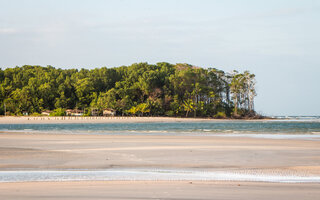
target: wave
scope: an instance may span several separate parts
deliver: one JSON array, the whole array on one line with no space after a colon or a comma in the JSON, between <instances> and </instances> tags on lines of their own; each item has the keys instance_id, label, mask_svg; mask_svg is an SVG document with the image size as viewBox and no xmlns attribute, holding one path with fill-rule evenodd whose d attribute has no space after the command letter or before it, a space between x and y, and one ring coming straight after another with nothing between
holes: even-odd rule
<instances>
[{"instance_id":1,"label":"wave","mask_svg":"<svg viewBox=\"0 0 320 200\"><path fill-rule=\"evenodd\" d=\"M165 170L131 169L124 169L120 170L115 170L79 171L75 170L63 171L0 171L0 182L22 182L45 181L111 181L115 180L120 181L190 181L239 181L262 182L299 183L308 183L306 182L320 183L320 176L294 173L265 173L255 170L249 170L236 172L230 171L206 171L184 170Z\"/></svg>"},{"instance_id":2,"label":"wave","mask_svg":"<svg viewBox=\"0 0 320 200\"><path fill-rule=\"evenodd\" d=\"M273 120L267 120L265 121L271 121L276 120L281 121L302 122L320 122L320 116L272 116Z\"/></svg>"},{"instance_id":3,"label":"wave","mask_svg":"<svg viewBox=\"0 0 320 200\"><path fill-rule=\"evenodd\" d=\"M41 130L26 129L20 130L7 130L1 129L0 133L16 133L45 134L66 135L64 134L71 135L123 135L127 136L134 135L146 135L159 136L163 135L178 136L200 136L223 137L240 137L253 138L276 139L289 139L316 140L320 140L320 132L302 133L280 133L282 132L274 133L270 133L266 132L258 133L254 131L246 131L226 130L220 131L204 130L206 131L201 130L197 130L187 131L183 130L175 131L145 130L147 131L135 130L108 131L98 130L45 130L47 131Z\"/></svg>"}]
</instances>

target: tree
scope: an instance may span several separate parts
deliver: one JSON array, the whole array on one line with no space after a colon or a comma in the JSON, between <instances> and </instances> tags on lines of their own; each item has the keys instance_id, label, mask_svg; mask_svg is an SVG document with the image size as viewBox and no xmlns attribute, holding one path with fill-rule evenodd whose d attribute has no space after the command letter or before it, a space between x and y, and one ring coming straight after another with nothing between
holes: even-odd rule
<instances>
[{"instance_id":1,"label":"tree","mask_svg":"<svg viewBox=\"0 0 320 200\"><path fill-rule=\"evenodd\" d=\"M241 83L242 78L242 74L240 74L236 71L233 71L233 75L232 80L230 86L231 92L233 96L234 106L234 115L237 115L238 113L238 108L241 101L240 101L241 96L240 96L242 91L243 85Z\"/></svg>"},{"instance_id":2,"label":"tree","mask_svg":"<svg viewBox=\"0 0 320 200\"><path fill-rule=\"evenodd\" d=\"M135 115L139 110L136 106L132 106L127 112L133 115Z\"/></svg>"},{"instance_id":3,"label":"tree","mask_svg":"<svg viewBox=\"0 0 320 200\"><path fill-rule=\"evenodd\" d=\"M87 107L90 103L92 100L92 95L91 95L94 90L93 85L89 78L85 78L83 79L79 79L76 84L76 88L75 86L76 92L75 90L78 100L78 106L81 107Z\"/></svg>"},{"instance_id":4,"label":"tree","mask_svg":"<svg viewBox=\"0 0 320 200\"><path fill-rule=\"evenodd\" d=\"M192 99L187 99L189 100L185 100L183 104L183 107L186 112L186 117L188 117L189 112L191 112L195 109L194 105L194 101L193 103Z\"/></svg>"},{"instance_id":5,"label":"tree","mask_svg":"<svg viewBox=\"0 0 320 200\"><path fill-rule=\"evenodd\" d=\"M188 64L183 63L173 64L163 62L158 64L136 63L131 65L112 68L103 67L90 70L86 69L57 69L51 66L44 67L27 65L20 67L0 69L0 107L6 106L8 111L18 115L24 111L33 112L40 112L45 109L54 110L58 109L88 108L102 110L108 108L115 109L119 115L148 115L188 116L192 111L194 117L224 116L231 117L232 112L235 117L255 116L254 99L256 95L255 86L255 75L247 71L240 73L236 71L229 74L215 68L206 69ZM4 109L0 108L0 114L4 114Z\"/></svg>"},{"instance_id":6,"label":"tree","mask_svg":"<svg viewBox=\"0 0 320 200\"><path fill-rule=\"evenodd\" d=\"M140 103L142 104L137 105L136 109L138 109L136 110L142 114L143 117L144 113L146 113L150 112L150 108L149 108L148 104L144 103Z\"/></svg>"}]
</instances>

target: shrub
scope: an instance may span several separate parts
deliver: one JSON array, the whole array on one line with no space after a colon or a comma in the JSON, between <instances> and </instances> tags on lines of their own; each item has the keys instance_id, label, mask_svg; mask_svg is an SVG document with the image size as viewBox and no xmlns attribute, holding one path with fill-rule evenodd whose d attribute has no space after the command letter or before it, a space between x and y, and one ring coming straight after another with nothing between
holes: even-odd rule
<instances>
[{"instance_id":1,"label":"shrub","mask_svg":"<svg viewBox=\"0 0 320 200\"><path fill-rule=\"evenodd\" d=\"M176 116L175 115L174 111L170 110L166 112L165 115L169 116L170 117Z\"/></svg>"},{"instance_id":2,"label":"shrub","mask_svg":"<svg viewBox=\"0 0 320 200\"><path fill-rule=\"evenodd\" d=\"M227 118L226 117L226 116L225 112L218 112L215 116L214 114L214 118L223 119Z\"/></svg>"},{"instance_id":3,"label":"shrub","mask_svg":"<svg viewBox=\"0 0 320 200\"><path fill-rule=\"evenodd\" d=\"M59 108L55 109L52 113L51 111L50 116L65 116L66 114L65 109Z\"/></svg>"},{"instance_id":4,"label":"shrub","mask_svg":"<svg viewBox=\"0 0 320 200\"><path fill-rule=\"evenodd\" d=\"M42 115L36 112L33 113L29 116L40 116Z\"/></svg>"}]
</instances>

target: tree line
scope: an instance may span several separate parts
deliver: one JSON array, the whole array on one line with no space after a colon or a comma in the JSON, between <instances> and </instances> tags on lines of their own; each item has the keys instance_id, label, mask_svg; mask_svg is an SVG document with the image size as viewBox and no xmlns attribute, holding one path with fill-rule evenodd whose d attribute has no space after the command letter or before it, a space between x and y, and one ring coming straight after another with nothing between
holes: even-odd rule
<instances>
[{"instance_id":1,"label":"tree line","mask_svg":"<svg viewBox=\"0 0 320 200\"><path fill-rule=\"evenodd\" d=\"M131 65L112 68L103 67L90 70L86 69L58 69L51 66L44 67L27 65L20 67L0 69L0 114L19 115L26 112L37 115L44 110L54 110L61 114L64 109L83 109L86 115L90 115L92 109L98 110L101 114L103 109L115 109L118 115L133 116L167 116L233 118L256 117L258 116L254 110L255 84L255 75L246 71L242 73L235 71L229 73L213 68L206 69L186 64L173 64L162 62L157 64L137 63Z\"/></svg>"}]
</instances>

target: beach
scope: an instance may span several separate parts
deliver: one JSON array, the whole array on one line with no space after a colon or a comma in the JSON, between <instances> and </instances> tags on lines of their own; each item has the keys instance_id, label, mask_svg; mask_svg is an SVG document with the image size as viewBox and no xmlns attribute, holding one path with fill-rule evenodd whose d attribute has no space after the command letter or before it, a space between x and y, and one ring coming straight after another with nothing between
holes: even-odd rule
<instances>
[{"instance_id":1,"label":"beach","mask_svg":"<svg viewBox=\"0 0 320 200\"><path fill-rule=\"evenodd\" d=\"M0 171L21 170L19 171L73 170L146 169L177 169L205 171L229 171L239 173L277 174L284 175L307 175L320 176L320 141L296 140L281 140L250 138L226 137L165 136L76 135L29 133L10 133L0 133ZM318 199L320 192L320 183L292 183L224 181L186 181L83 181L61 182L50 181L42 182L18 182L0 183L1 199L236 199L269 199L273 197L296 199Z\"/></svg>"},{"instance_id":2,"label":"beach","mask_svg":"<svg viewBox=\"0 0 320 200\"><path fill-rule=\"evenodd\" d=\"M302 138L289 139L283 138L278 139L249 137L202 135L182 135L159 134L153 135L148 132L140 135L120 134L106 134L82 133L64 132L59 129L54 132L47 132L42 129L35 131L22 129L24 131L2 130L0 134L0 178L8 173L17 173L13 180L0 182L0 199L275 199L317 199L320 195L320 140L316 139ZM126 121L122 126L136 127L136 124L129 125L125 123L150 122L152 127L156 121L159 126L165 126L164 122L176 123L183 122L181 126L191 123L199 123L204 126L203 121L208 119L147 118L84 118L74 119L50 118L39 120L26 117L4 117L0 119L1 124L34 124L43 125L53 123L62 125L66 122L79 123L76 127L88 126L80 123L87 123L97 127L99 123L111 123L110 125L102 126L98 130L108 127L117 122ZM75 173L74 181L66 179L48 180L42 178L39 172L48 173ZM78 181L77 175L91 172L117 174L115 178L105 177L99 179L87 177ZM34 173L29 180L24 180L24 173ZM219 179L219 173L228 174L229 179ZM222 122L229 123L227 119ZM139 128L147 125L143 124Z\"/></svg>"},{"instance_id":3,"label":"beach","mask_svg":"<svg viewBox=\"0 0 320 200\"><path fill-rule=\"evenodd\" d=\"M6 117L0 117L0 124L32 124L55 123L128 123L151 122L194 122L217 121L231 121L228 119L222 119L200 118L185 118L165 117L137 117L121 116L109 117L93 116L85 117L65 116L61 117L61 116L56 117L46 116L37 117L27 116L16 117L14 116L8 116Z\"/></svg>"},{"instance_id":4,"label":"beach","mask_svg":"<svg viewBox=\"0 0 320 200\"><path fill-rule=\"evenodd\" d=\"M45 182L23 183L0 183L0 187L1 199L5 200L18 199L32 200L37 199L46 199L55 200L59 199L76 200L104 199L123 200L154 200L158 199L175 200L209 200L216 199L231 200L235 199L244 200L250 199L257 200L284 199L299 200L303 199L314 200L318 200L320 195L319 184L311 184L261 183L239 182L151 182L141 181L143 182L125 182L121 181L107 182L94 182Z\"/></svg>"},{"instance_id":5,"label":"beach","mask_svg":"<svg viewBox=\"0 0 320 200\"><path fill-rule=\"evenodd\" d=\"M246 169L277 170L285 170L289 169L298 170L311 170L314 168L316 172L320 172L320 168L318 168L320 161L320 148L319 141L298 140L280 140L228 137L207 137L185 136L141 136L77 135L26 133L11 133L5 134L0 134L0 148L1 156L0 169L36 169L40 170L49 169L95 169L140 167L165 168L178 168L229 169Z\"/></svg>"}]
</instances>

